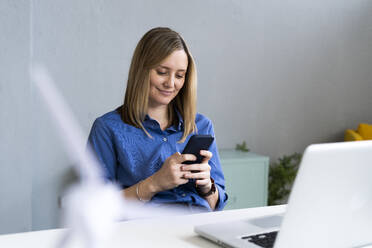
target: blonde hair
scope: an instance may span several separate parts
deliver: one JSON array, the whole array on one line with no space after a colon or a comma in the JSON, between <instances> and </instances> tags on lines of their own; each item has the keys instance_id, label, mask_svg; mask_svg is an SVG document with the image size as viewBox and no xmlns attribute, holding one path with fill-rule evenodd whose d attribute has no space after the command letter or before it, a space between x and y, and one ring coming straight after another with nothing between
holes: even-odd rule
<instances>
[{"instance_id":1,"label":"blonde hair","mask_svg":"<svg viewBox=\"0 0 372 248\"><path fill-rule=\"evenodd\" d=\"M150 137L152 137L147 131L142 124L148 111L148 105L150 86L150 70L157 66L167 57L173 52L177 50L184 50L188 58L188 65L185 77L184 85L177 95L168 106L168 123L176 123L178 117L174 114L176 107L183 119L184 128L183 135L178 142L183 143L188 135L197 131L195 123L196 112L197 86L197 78L196 67L192 56L185 42L178 33L168 28L158 27L150 30L143 36L137 45L133 55L129 71L126 91L123 105L120 111L122 120L126 123L141 129Z\"/></svg>"}]
</instances>

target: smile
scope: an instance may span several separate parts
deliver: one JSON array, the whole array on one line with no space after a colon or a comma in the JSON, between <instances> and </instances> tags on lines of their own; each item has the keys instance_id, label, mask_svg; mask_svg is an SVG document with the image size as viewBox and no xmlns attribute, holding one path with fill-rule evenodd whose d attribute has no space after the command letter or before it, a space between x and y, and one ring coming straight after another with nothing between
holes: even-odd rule
<instances>
[{"instance_id":1,"label":"smile","mask_svg":"<svg viewBox=\"0 0 372 248\"><path fill-rule=\"evenodd\" d=\"M174 91L171 91L161 90L157 88L159 92L163 95L168 96L172 95Z\"/></svg>"}]
</instances>

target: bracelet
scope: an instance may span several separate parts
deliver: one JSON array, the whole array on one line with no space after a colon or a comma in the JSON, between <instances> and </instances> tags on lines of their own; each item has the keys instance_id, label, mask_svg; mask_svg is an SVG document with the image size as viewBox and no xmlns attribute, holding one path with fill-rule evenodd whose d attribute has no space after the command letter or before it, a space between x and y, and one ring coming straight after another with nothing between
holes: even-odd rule
<instances>
[{"instance_id":1,"label":"bracelet","mask_svg":"<svg viewBox=\"0 0 372 248\"><path fill-rule=\"evenodd\" d=\"M211 189L209 191L205 193L201 192L201 191L198 187L197 190L198 194L203 197L206 197L211 195L215 193L216 192L216 188L213 178L210 178L211 182Z\"/></svg>"},{"instance_id":2,"label":"bracelet","mask_svg":"<svg viewBox=\"0 0 372 248\"><path fill-rule=\"evenodd\" d=\"M142 199L139 195L139 187L142 182L143 181L139 181L136 186L136 195L138 200L143 203L146 203L147 201Z\"/></svg>"}]
</instances>

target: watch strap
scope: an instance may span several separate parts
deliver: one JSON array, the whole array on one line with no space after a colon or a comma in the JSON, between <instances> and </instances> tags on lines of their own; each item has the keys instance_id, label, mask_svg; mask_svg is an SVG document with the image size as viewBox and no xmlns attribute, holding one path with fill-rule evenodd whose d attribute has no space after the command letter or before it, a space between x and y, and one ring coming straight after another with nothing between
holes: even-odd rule
<instances>
[{"instance_id":1,"label":"watch strap","mask_svg":"<svg viewBox=\"0 0 372 248\"><path fill-rule=\"evenodd\" d=\"M211 182L211 188L208 192L204 193L199 189L201 188L196 187L198 188L196 188L199 195L203 197L206 197L211 195L215 193L216 192L216 188L215 183L213 178L210 178Z\"/></svg>"}]
</instances>

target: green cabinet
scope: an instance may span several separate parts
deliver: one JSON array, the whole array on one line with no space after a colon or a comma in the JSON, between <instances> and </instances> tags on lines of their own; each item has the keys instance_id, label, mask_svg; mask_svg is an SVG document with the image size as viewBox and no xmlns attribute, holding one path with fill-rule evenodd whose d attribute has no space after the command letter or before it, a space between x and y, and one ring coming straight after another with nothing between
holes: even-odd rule
<instances>
[{"instance_id":1,"label":"green cabinet","mask_svg":"<svg viewBox=\"0 0 372 248\"><path fill-rule=\"evenodd\" d=\"M219 152L221 164L225 177L225 181L226 191L229 196L228 202L225 209L236 209L254 207L263 206L267 206L268 188L269 157L263 156L249 152L244 152L233 150L234 149L226 150L222 149Z\"/></svg>"}]
</instances>

